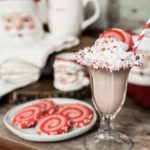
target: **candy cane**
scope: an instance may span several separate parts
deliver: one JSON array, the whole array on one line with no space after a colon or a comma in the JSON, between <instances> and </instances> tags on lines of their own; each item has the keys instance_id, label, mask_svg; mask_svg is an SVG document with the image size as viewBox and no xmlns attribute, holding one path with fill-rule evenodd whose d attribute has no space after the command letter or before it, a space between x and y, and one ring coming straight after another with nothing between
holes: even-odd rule
<instances>
[{"instance_id":1,"label":"candy cane","mask_svg":"<svg viewBox=\"0 0 150 150\"><path fill-rule=\"evenodd\" d=\"M137 48L138 48L142 40L145 35L145 34L150 27L150 17L147 22L144 27L144 28L138 38L132 50L134 52L136 52Z\"/></svg>"}]
</instances>

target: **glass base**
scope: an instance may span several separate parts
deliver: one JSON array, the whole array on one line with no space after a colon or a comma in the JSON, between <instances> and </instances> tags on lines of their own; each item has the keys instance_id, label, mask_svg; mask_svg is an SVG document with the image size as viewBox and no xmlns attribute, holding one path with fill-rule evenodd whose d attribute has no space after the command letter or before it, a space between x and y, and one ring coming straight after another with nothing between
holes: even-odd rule
<instances>
[{"instance_id":1,"label":"glass base","mask_svg":"<svg viewBox=\"0 0 150 150\"><path fill-rule=\"evenodd\" d=\"M101 131L100 131L96 134L92 134L87 136L85 139L85 144L86 150L131 150L132 148L132 142L127 136L123 134L112 130L112 131L107 132Z\"/></svg>"}]
</instances>

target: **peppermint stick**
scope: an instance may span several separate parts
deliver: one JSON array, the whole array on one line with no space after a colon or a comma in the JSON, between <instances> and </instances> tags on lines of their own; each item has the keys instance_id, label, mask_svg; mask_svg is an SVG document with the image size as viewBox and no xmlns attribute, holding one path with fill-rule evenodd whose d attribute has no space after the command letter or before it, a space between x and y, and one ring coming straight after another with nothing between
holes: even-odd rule
<instances>
[{"instance_id":1,"label":"peppermint stick","mask_svg":"<svg viewBox=\"0 0 150 150\"><path fill-rule=\"evenodd\" d=\"M145 34L150 27L150 17L147 22L144 27L144 28L138 38L132 50L134 52L136 52L137 48L138 48L142 40L145 35Z\"/></svg>"}]
</instances>

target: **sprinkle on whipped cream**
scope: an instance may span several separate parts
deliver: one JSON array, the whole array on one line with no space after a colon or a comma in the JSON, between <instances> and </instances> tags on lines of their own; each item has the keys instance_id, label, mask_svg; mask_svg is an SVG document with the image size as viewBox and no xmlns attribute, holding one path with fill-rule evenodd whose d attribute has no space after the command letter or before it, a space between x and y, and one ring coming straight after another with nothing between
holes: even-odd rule
<instances>
[{"instance_id":1,"label":"sprinkle on whipped cream","mask_svg":"<svg viewBox=\"0 0 150 150\"><path fill-rule=\"evenodd\" d=\"M119 70L128 68L134 66L139 66L143 64L143 55L140 53L135 53L131 51L128 51L128 44L125 43L121 41L119 41L115 38L114 37L110 38L100 38L96 40L95 44L91 47L87 47L82 50L79 50L76 54L77 58L77 62L84 66L91 67L95 69L103 68L110 71L110 72L115 71L119 71Z\"/></svg>"}]
</instances>

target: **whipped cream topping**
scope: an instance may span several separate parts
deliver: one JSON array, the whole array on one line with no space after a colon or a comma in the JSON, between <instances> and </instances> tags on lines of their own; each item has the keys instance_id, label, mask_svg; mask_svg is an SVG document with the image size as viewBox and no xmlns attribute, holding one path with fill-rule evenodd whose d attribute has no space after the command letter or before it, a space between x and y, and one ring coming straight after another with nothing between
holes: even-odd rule
<instances>
[{"instance_id":1,"label":"whipped cream topping","mask_svg":"<svg viewBox=\"0 0 150 150\"><path fill-rule=\"evenodd\" d=\"M117 39L113 37L111 38L100 38L96 40L95 44L91 47L87 47L82 50L78 50L80 51L76 53L78 63L79 63L88 67L91 67L96 69L100 68L104 68L112 72L113 71L119 71L119 70L128 68L134 66L138 66L143 64L143 55L140 53L135 53L131 51L127 51L128 49L128 44L125 43L117 40Z\"/></svg>"}]
</instances>

